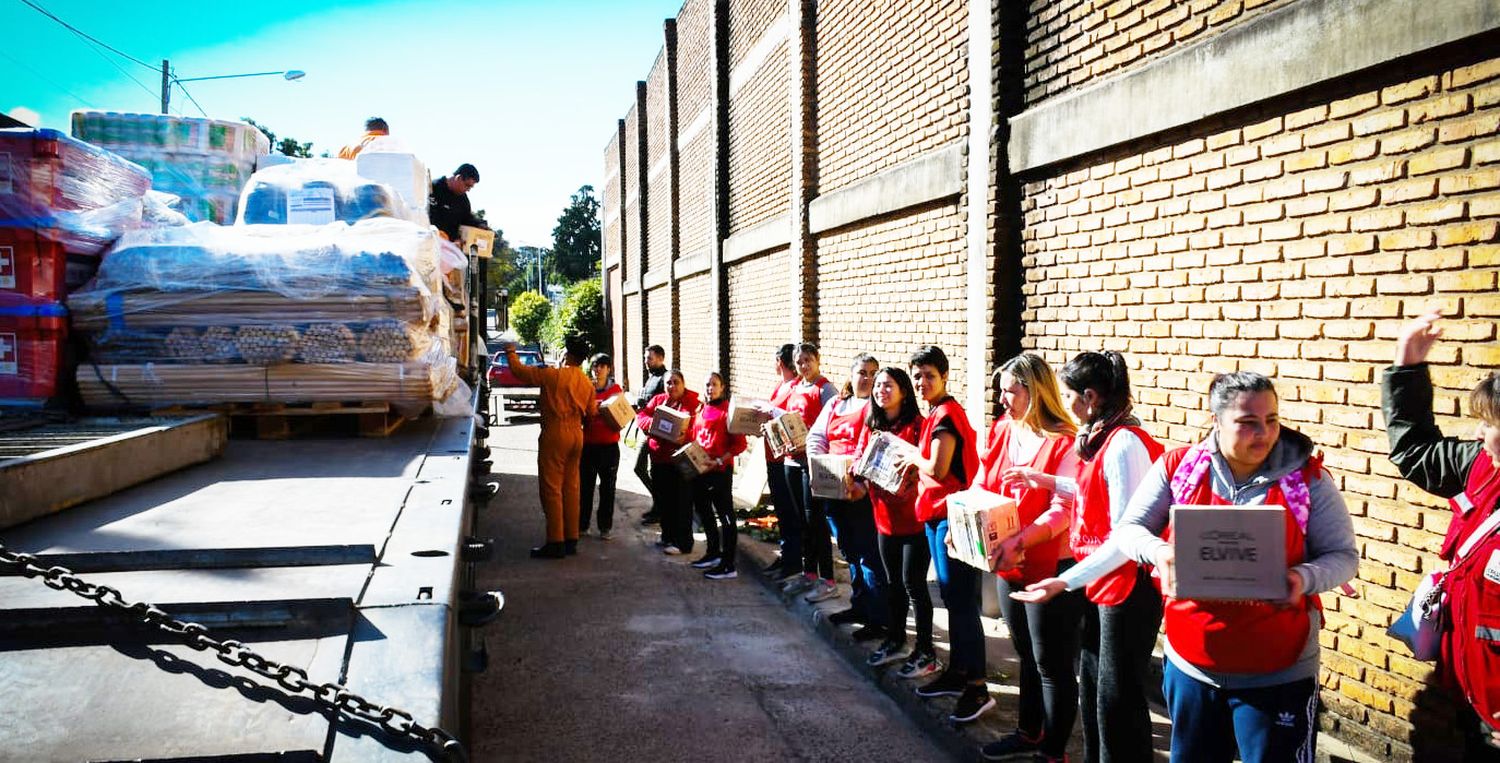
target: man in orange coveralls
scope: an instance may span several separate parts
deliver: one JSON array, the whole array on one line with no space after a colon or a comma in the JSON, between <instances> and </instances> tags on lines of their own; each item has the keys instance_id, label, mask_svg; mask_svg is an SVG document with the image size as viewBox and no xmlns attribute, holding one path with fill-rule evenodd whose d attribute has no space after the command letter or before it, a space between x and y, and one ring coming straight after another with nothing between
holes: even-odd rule
<instances>
[{"instance_id":1,"label":"man in orange coveralls","mask_svg":"<svg viewBox=\"0 0 1500 763\"><path fill-rule=\"evenodd\" d=\"M587 415L596 415L597 407L593 385L581 368L588 352L587 342L578 337L569 337L565 343L565 354L561 365L556 368L525 366L516 355L514 343L507 343L504 348L511 371L522 383L540 387L541 432L539 437L538 470L541 503L546 517L546 543L530 551L532 558L557 559L575 553L579 535L580 481L579 465L583 443L582 419Z\"/></svg>"}]
</instances>

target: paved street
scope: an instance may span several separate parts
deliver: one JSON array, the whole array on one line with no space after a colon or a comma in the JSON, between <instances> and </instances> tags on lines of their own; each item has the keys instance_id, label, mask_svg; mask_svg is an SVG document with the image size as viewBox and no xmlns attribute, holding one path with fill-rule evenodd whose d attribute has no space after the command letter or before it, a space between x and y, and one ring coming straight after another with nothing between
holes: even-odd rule
<instances>
[{"instance_id":1,"label":"paved street","mask_svg":"<svg viewBox=\"0 0 1500 763\"><path fill-rule=\"evenodd\" d=\"M919 762L945 759L890 699L852 669L755 579L708 582L688 566L688 557L664 557L650 545L655 534L640 530L637 519L647 506L644 491L623 462L615 540L583 539L578 557L552 562L527 559L527 549L543 538L535 476L536 424L495 427L490 440L500 492L481 521L481 533L498 539L496 559L480 568L480 586L503 589L507 605L499 620L486 629L491 667L474 681L472 750L475 761L687 760L839 760Z\"/></svg>"}]
</instances>

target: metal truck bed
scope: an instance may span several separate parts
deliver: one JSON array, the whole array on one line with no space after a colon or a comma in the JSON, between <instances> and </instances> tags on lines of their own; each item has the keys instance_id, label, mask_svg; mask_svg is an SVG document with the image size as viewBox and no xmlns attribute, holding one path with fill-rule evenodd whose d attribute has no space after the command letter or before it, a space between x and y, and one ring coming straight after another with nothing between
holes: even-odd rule
<instances>
[{"instance_id":1,"label":"metal truck bed","mask_svg":"<svg viewBox=\"0 0 1500 763\"><path fill-rule=\"evenodd\" d=\"M474 419L425 419L383 440L230 441L224 457L5 531L4 545L71 568L88 581L117 588L126 600L153 602L173 616L206 624L215 639L234 638L267 657L305 669L312 683L341 682L370 701L407 710L422 724L457 731L462 722L460 664L470 645L456 618L458 592L463 584L462 544L472 518L467 503ZM270 681L65 591L51 590L40 579L0 575L0 702L7 710L0 728L0 760L50 761L197 760L313 760L358 761L425 759L425 751L355 721L337 721L308 697L287 694Z\"/></svg>"}]
</instances>

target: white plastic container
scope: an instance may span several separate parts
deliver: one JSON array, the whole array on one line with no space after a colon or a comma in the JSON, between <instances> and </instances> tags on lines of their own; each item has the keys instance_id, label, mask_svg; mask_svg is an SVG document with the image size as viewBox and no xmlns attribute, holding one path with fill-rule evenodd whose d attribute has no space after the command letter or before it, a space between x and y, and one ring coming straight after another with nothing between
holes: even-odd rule
<instances>
[{"instance_id":1,"label":"white plastic container","mask_svg":"<svg viewBox=\"0 0 1500 763\"><path fill-rule=\"evenodd\" d=\"M414 222L423 225L428 224L427 212L430 184L427 168L423 162L412 153L372 152L368 147L355 158L357 172L360 176L389 186L401 196Z\"/></svg>"}]
</instances>

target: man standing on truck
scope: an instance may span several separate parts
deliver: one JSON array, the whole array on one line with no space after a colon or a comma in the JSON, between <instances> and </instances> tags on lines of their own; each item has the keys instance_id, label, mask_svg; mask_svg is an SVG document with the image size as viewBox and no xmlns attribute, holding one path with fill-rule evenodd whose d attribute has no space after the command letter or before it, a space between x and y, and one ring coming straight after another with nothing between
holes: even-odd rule
<instances>
[{"instance_id":1,"label":"man standing on truck","mask_svg":"<svg viewBox=\"0 0 1500 763\"><path fill-rule=\"evenodd\" d=\"M510 369L522 383L540 388L539 405L541 416L538 457L538 478L541 504L546 517L546 542L530 551L532 558L557 559L576 553L579 534L580 506L580 460L583 444L583 417L598 414L594 386L581 369L590 349L580 336L567 337L562 363L556 368L526 366L518 359L514 342L505 342L504 349Z\"/></svg>"},{"instance_id":2,"label":"man standing on truck","mask_svg":"<svg viewBox=\"0 0 1500 763\"><path fill-rule=\"evenodd\" d=\"M429 220L449 241L457 241L459 237L459 228L464 225L487 229L488 225L474 215L467 194L479 181L479 173L473 164L463 163L451 175L442 177L432 183L429 201Z\"/></svg>"},{"instance_id":3,"label":"man standing on truck","mask_svg":"<svg viewBox=\"0 0 1500 763\"><path fill-rule=\"evenodd\" d=\"M382 117L370 117L365 122L365 132L356 143L341 148L338 154L338 159L353 160L373 141L379 138L386 137L390 135L388 123Z\"/></svg>"}]
</instances>

